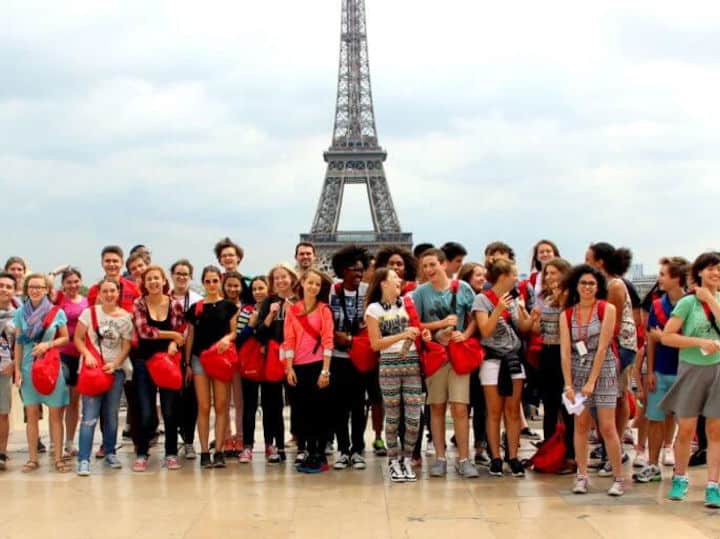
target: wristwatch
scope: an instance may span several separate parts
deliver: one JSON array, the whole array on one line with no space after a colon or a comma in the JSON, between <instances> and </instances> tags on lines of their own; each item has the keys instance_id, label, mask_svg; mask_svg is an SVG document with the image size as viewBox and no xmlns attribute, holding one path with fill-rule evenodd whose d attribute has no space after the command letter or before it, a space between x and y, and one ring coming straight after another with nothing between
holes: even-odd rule
<instances>
[{"instance_id":1,"label":"wristwatch","mask_svg":"<svg viewBox=\"0 0 720 539\"><path fill-rule=\"evenodd\" d=\"M320 375L323 376L330 377L330 371L328 370L321 370Z\"/></svg>"}]
</instances>

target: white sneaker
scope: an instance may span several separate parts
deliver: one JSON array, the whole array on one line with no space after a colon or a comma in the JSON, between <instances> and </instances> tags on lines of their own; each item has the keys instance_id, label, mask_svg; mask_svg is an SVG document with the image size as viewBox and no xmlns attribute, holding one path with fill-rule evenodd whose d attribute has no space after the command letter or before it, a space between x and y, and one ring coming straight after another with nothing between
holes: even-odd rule
<instances>
[{"instance_id":1,"label":"white sneaker","mask_svg":"<svg viewBox=\"0 0 720 539\"><path fill-rule=\"evenodd\" d=\"M575 479L574 485L572 491L575 494L586 494L588 491L589 481L587 476L582 476L578 475Z\"/></svg>"},{"instance_id":2,"label":"white sneaker","mask_svg":"<svg viewBox=\"0 0 720 539\"><path fill-rule=\"evenodd\" d=\"M623 479L616 478L611 486L606 493L610 496L617 497L622 496L625 492L624 483Z\"/></svg>"},{"instance_id":3,"label":"white sneaker","mask_svg":"<svg viewBox=\"0 0 720 539\"><path fill-rule=\"evenodd\" d=\"M392 459L389 463L389 477L392 482L405 482L406 480L404 471L402 465L398 459Z\"/></svg>"},{"instance_id":4,"label":"white sneaker","mask_svg":"<svg viewBox=\"0 0 720 539\"><path fill-rule=\"evenodd\" d=\"M672 467L675 465L674 451L672 447L668 448L663 448L662 453L661 461L663 466Z\"/></svg>"},{"instance_id":5,"label":"white sneaker","mask_svg":"<svg viewBox=\"0 0 720 539\"><path fill-rule=\"evenodd\" d=\"M633 460L632 465L635 468L644 468L648 466L648 460L646 456L644 451L642 452L637 452Z\"/></svg>"},{"instance_id":6,"label":"white sneaker","mask_svg":"<svg viewBox=\"0 0 720 539\"><path fill-rule=\"evenodd\" d=\"M412 465L412 459L409 457L405 457L401 464L406 482L414 482L418 479Z\"/></svg>"},{"instance_id":7,"label":"white sneaker","mask_svg":"<svg viewBox=\"0 0 720 539\"><path fill-rule=\"evenodd\" d=\"M350 459L352 468L356 470L362 470L366 469L366 462L363 456L358 453L353 453Z\"/></svg>"}]
</instances>

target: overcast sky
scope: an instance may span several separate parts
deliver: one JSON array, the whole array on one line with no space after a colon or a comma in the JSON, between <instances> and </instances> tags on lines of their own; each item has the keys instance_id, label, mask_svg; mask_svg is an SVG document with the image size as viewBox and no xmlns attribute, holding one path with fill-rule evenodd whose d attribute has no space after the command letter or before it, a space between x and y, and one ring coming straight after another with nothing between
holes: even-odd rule
<instances>
[{"instance_id":1,"label":"overcast sky","mask_svg":"<svg viewBox=\"0 0 720 539\"><path fill-rule=\"evenodd\" d=\"M299 233L309 231L326 171L322 156L331 139L339 47L340 1L87 1L6 0L0 8L0 185L5 196L1 257L26 256L33 268L46 270L66 261L80 266L91 279L99 275L99 249L105 244L147 244L162 264L187 255L198 267L212 261L212 244L228 234L246 248L245 272L265 272L275 261L290 260ZM479 2L475 0L366 0L372 81L379 141L388 151L386 172L401 224L418 241L460 241L478 259L486 242L504 239L519 252L522 271L527 269L530 247L541 236L555 240L569 260L578 260L591 240L629 246L650 271L660 255L694 256L703 249L720 247L717 235L720 158L720 2ZM345 228L367 229L370 225L366 199L353 192L347 196L342 221Z\"/></svg>"}]
</instances>

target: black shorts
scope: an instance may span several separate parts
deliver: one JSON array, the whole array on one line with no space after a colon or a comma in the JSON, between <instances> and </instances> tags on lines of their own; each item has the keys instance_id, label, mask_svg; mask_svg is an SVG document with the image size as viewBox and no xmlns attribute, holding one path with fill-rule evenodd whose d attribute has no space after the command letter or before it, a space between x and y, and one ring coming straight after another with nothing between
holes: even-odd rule
<instances>
[{"instance_id":1,"label":"black shorts","mask_svg":"<svg viewBox=\"0 0 720 539\"><path fill-rule=\"evenodd\" d=\"M79 364L79 357L71 356L63 354L60 354L62 365L62 371L67 386L74 387L77 385Z\"/></svg>"}]
</instances>

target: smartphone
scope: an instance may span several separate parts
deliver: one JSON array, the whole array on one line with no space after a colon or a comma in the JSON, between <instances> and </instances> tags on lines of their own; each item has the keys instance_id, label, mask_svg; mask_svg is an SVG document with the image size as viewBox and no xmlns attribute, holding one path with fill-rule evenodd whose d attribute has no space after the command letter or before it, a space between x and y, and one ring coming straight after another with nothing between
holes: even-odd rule
<instances>
[{"instance_id":1,"label":"smartphone","mask_svg":"<svg viewBox=\"0 0 720 539\"><path fill-rule=\"evenodd\" d=\"M513 288L509 293L510 297L513 299L517 299L520 295L520 294L517 288Z\"/></svg>"}]
</instances>

